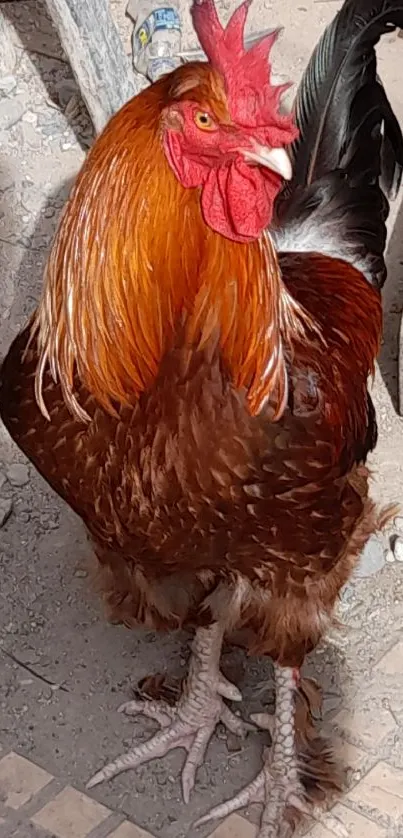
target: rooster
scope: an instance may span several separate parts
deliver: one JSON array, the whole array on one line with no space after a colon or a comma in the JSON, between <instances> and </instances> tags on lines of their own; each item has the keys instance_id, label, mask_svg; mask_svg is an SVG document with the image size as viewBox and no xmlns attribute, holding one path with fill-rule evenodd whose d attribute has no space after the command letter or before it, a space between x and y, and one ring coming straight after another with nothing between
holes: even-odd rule
<instances>
[{"instance_id":1,"label":"rooster","mask_svg":"<svg viewBox=\"0 0 403 838\"><path fill-rule=\"evenodd\" d=\"M389 197L397 188L403 160L403 137L376 71L375 46L382 34L403 25L402 0L347 0L316 48L297 94L293 116L280 107L284 89L270 84L269 54L277 35L273 32L245 51L243 38L249 0L239 7L224 29L212 0L193 0L192 21L208 61L183 66L142 92L117 113L90 150L63 214L47 266L42 299L32 319L12 345L1 369L1 416L13 439L57 493L81 516L91 536L110 618L127 626L171 630L185 627L195 631L189 673L176 706L153 700L128 702L127 714L145 713L162 727L152 738L98 771L90 786L180 746L188 752L182 775L183 797L188 800L210 739L219 720L240 735L246 726L223 699L240 700L242 695L219 671L223 640L235 631L250 653L272 656L277 700L270 751L264 754L262 770L252 784L204 818L219 817L257 800L264 805L259 838L282 838L292 832L295 819L332 780L331 757L309 721L309 691L299 669L328 628L339 592L348 579L369 536L382 524L382 514L369 499L366 456L376 443L376 420L367 385L380 346L382 318L380 288L385 278L384 254Z\"/></svg>"}]
</instances>

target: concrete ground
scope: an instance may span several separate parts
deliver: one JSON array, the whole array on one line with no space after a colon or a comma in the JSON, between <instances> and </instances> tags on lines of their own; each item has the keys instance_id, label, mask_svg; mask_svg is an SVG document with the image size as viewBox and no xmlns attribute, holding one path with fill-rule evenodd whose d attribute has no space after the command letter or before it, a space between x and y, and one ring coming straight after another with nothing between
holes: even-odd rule
<instances>
[{"instance_id":1,"label":"concrete ground","mask_svg":"<svg viewBox=\"0 0 403 838\"><path fill-rule=\"evenodd\" d=\"M194 829L192 823L212 806L236 791L256 773L261 761L262 734L251 734L242 747L219 730L212 743L189 806L182 806L177 773L184 757L180 751L85 794L85 781L108 759L152 730L150 721L124 719L115 711L141 677L157 671L183 675L188 653L186 636L158 637L148 632L131 632L107 625L87 579L88 546L80 522L45 485L0 428L0 837L5 838L150 838L207 838L253 838L258 811L232 816L216 828ZM346 792L334 811L333 826L341 837L343 823L350 838L397 838L403 834L403 574L402 553L403 517L389 534L371 545L352 584L344 592L339 612L344 625L335 643L327 640L306 665L325 688L324 719L349 775ZM13 77L0 82L0 357L35 305L40 290L43 266L58 216L69 186L91 141L91 129L62 52L40 0L0 3L0 10L13 21L18 61ZM403 220L395 206L389 247L390 279L385 295L385 337L375 389L381 437L374 459L374 495L382 501L399 501L403 484L402 420L396 415L396 337L403 296ZM276 72L297 80L319 35L340 4L333 2L256 1L251 16L251 29L281 24L286 28L276 51ZM224 654L225 674L238 683L245 696L244 714L274 704L269 665L234 652ZM380 72L399 117L403 120L402 41L394 35L385 38L380 51ZM129 24L124 20L122 3L115 0L113 7L129 50ZM318 825L310 828L310 838L329 838L333 833ZM192 44L188 18L184 13L184 48ZM219 3L225 15L236 6L234 0ZM388 549L391 534L395 552Z\"/></svg>"}]
</instances>

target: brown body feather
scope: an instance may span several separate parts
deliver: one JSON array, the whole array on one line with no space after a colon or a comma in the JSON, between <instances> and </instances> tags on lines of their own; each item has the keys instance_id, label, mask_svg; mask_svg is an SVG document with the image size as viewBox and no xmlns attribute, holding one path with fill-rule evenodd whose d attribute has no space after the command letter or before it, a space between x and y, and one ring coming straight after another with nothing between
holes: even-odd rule
<instances>
[{"instance_id":1,"label":"brown body feather","mask_svg":"<svg viewBox=\"0 0 403 838\"><path fill-rule=\"evenodd\" d=\"M378 524L374 508L367 496L367 471L361 464L372 442L366 387L378 346L381 324L380 296L354 269L341 262L311 254L282 256L281 268L288 292L301 303L326 335L327 349L314 333L309 341L295 338L288 363L290 385L289 404L279 422L270 422L270 404L257 417L250 414L246 391L235 387L216 340L192 352L182 334L163 358L156 379L132 406L123 406L115 417L99 405L76 379L77 399L92 419L88 425L71 416L59 385L45 372L43 394L50 411L50 422L42 415L35 400L35 374L38 357L34 341L22 361L30 330L18 337L3 365L1 398L3 419L14 439L56 491L76 510L88 527L101 566L102 582L111 617L130 626L139 624L164 629L207 624L227 605L233 628L247 628L250 648L288 665L300 665L306 652L315 646L329 622L338 592L349 576L363 544Z\"/></svg>"}]
</instances>

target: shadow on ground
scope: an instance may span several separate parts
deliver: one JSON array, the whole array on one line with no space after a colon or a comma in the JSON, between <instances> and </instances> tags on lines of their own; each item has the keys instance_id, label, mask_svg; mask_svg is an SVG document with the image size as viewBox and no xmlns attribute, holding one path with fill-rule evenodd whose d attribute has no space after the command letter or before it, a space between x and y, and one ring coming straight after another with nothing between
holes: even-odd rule
<instances>
[{"instance_id":1,"label":"shadow on ground","mask_svg":"<svg viewBox=\"0 0 403 838\"><path fill-rule=\"evenodd\" d=\"M76 83L68 61L64 54L57 31L53 26L45 4L42 0L22 0L24 1L1 4L1 12L11 23L19 37L23 51L28 54L45 87L50 106L62 110L81 148L88 149L94 137L91 120ZM55 69L55 61L57 65L57 73Z\"/></svg>"}]
</instances>

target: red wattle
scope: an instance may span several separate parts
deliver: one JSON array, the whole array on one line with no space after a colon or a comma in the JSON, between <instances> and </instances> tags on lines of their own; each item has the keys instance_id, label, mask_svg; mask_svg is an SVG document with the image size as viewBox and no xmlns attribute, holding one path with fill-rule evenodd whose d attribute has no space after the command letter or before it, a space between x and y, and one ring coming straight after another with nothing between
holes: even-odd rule
<instances>
[{"instance_id":1,"label":"red wattle","mask_svg":"<svg viewBox=\"0 0 403 838\"><path fill-rule=\"evenodd\" d=\"M279 177L273 173L263 172L261 168L248 165L241 157L227 165L211 169L202 187L201 205L204 218L207 224L218 233L235 241L246 242L256 239L271 222L274 200L278 192L281 181Z\"/></svg>"}]
</instances>

